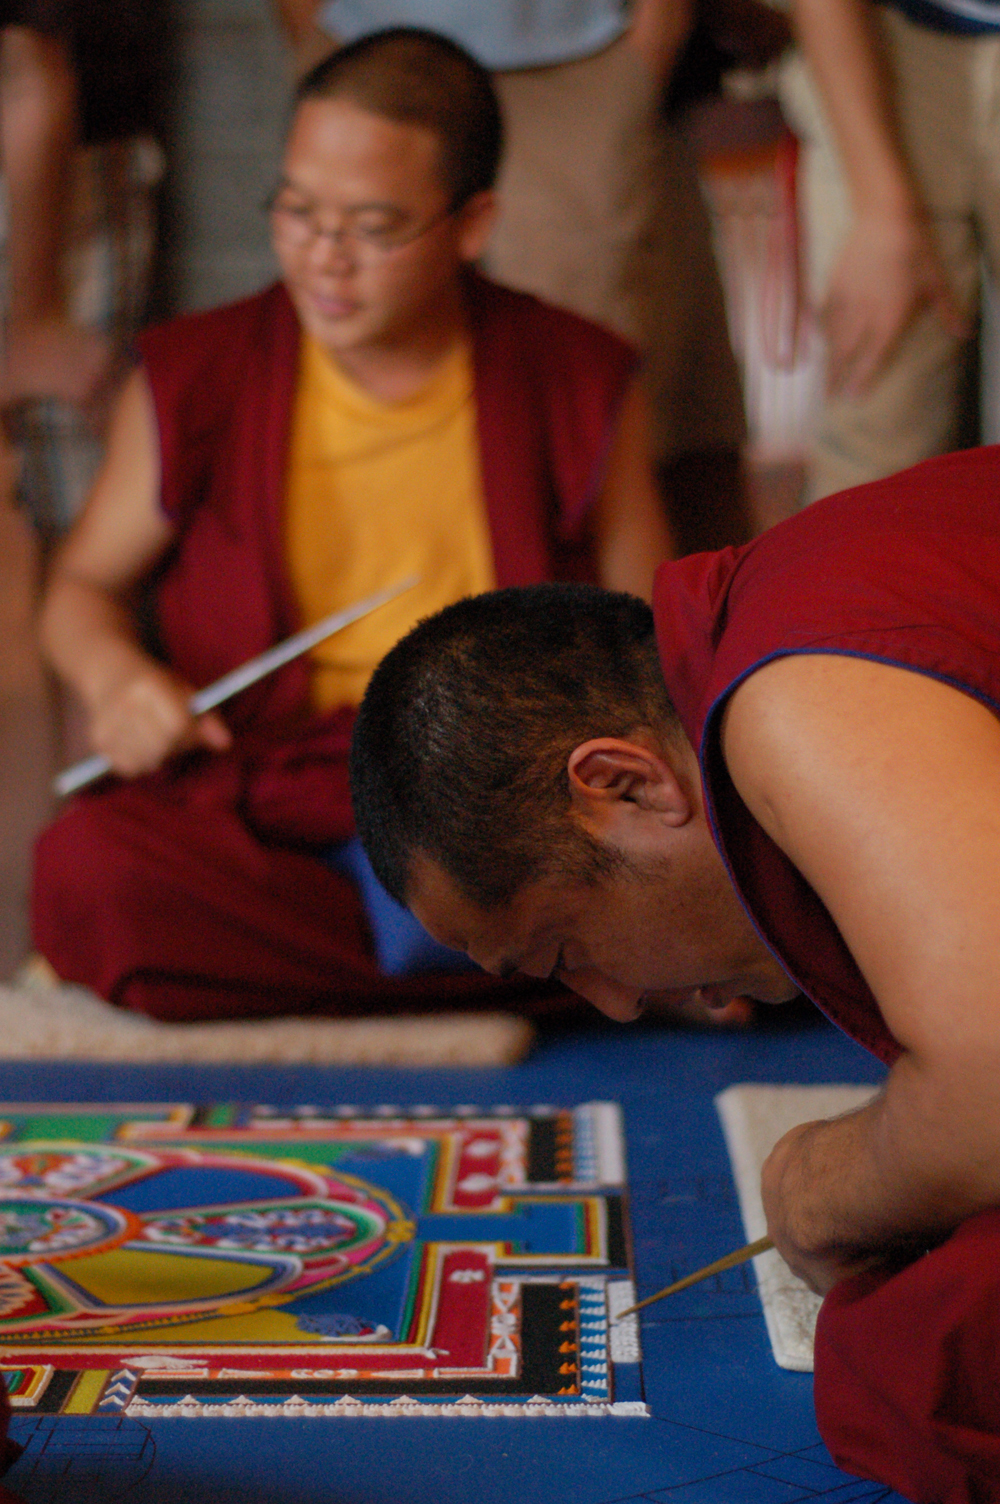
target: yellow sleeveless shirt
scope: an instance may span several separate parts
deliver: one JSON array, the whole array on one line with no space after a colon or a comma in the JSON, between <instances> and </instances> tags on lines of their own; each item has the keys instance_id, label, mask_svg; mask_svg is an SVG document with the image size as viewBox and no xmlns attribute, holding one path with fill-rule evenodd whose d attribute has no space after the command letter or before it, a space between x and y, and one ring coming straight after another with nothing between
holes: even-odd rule
<instances>
[{"instance_id":1,"label":"yellow sleeveless shirt","mask_svg":"<svg viewBox=\"0 0 1000 1504\"><path fill-rule=\"evenodd\" d=\"M492 589L496 581L480 474L471 350L464 340L453 347L423 389L405 401L387 404L370 396L347 377L317 341L304 334L291 430L286 487L285 558L304 626L410 575L420 575L418 586L329 639L310 654L313 702L317 710L359 701L380 658L420 619L463 596Z\"/></svg>"}]
</instances>

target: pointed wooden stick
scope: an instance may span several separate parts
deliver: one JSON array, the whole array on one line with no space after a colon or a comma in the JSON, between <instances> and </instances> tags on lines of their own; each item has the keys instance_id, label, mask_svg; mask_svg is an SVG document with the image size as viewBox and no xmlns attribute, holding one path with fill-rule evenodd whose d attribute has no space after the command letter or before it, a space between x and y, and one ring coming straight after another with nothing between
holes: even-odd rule
<instances>
[{"instance_id":1,"label":"pointed wooden stick","mask_svg":"<svg viewBox=\"0 0 1000 1504\"><path fill-rule=\"evenodd\" d=\"M772 1241L766 1236L734 1251L693 1273L677 1281L620 1313L614 1318L616 1322L665 1297L684 1289L713 1275L737 1266L774 1247Z\"/></svg>"}]
</instances>

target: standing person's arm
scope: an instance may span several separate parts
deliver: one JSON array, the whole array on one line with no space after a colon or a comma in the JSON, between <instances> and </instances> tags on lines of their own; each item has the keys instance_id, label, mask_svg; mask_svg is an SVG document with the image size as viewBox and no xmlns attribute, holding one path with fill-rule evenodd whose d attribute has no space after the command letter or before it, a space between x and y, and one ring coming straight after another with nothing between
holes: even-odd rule
<instances>
[{"instance_id":1,"label":"standing person's arm","mask_svg":"<svg viewBox=\"0 0 1000 1504\"><path fill-rule=\"evenodd\" d=\"M653 472L650 427L645 395L640 382L635 380L624 399L609 456L606 477L593 514L594 551L599 583L606 588L630 592L650 602L655 571L660 563L676 554Z\"/></svg>"},{"instance_id":2,"label":"standing person's arm","mask_svg":"<svg viewBox=\"0 0 1000 1504\"><path fill-rule=\"evenodd\" d=\"M78 106L75 74L64 41L23 26L6 26L0 35L0 158L9 200L8 265L8 306L0 401L9 402L31 397L54 396L73 403L86 403L109 372L110 347L101 334L73 325L69 316L64 267L71 190L70 167L78 136Z\"/></svg>"},{"instance_id":3,"label":"standing person's arm","mask_svg":"<svg viewBox=\"0 0 1000 1504\"><path fill-rule=\"evenodd\" d=\"M922 309L931 305L946 327L960 337L968 333L967 323L948 284L929 229L926 214L900 144L893 111L891 78L873 22L869 0L791 0L795 29L829 116L848 184L853 225L835 266L822 312L829 345L828 384L831 390L860 394L877 375L906 329Z\"/></svg>"},{"instance_id":4,"label":"standing person's arm","mask_svg":"<svg viewBox=\"0 0 1000 1504\"><path fill-rule=\"evenodd\" d=\"M296 72L301 76L339 45L338 39L322 29L318 22L319 0L273 0L273 8L276 19L294 54Z\"/></svg>"},{"instance_id":5,"label":"standing person's arm","mask_svg":"<svg viewBox=\"0 0 1000 1504\"><path fill-rule=\"evenodd\" d=\"M677 58L691 31L694 20L694 0L636 0L632 7L628 35L630 43L643 59L655 79L662 84L670 78Z\"/></svg>"},{"instance_id":6,"label":"standing person's arm","mask_svg":"<svg viewBox=\"0 0 1000 1504\"><path fill-rule=\"evenodd\" d=\"M104 754L117 772L129 776L154 770L172 753L199 745L222 751L232 742L222 717L213 712L193 719L187 706L193 688L147 654L140 644L131 607L131 591L168 547L174 531L159 507L159 451L151 398L144 374L136 370L122 389L112 420L104 463L85 509L55 557L43 606L41 624L43 648L54 668L79 696L88 715L90 739L95 750Z\"/></svg>"}]
</instances>

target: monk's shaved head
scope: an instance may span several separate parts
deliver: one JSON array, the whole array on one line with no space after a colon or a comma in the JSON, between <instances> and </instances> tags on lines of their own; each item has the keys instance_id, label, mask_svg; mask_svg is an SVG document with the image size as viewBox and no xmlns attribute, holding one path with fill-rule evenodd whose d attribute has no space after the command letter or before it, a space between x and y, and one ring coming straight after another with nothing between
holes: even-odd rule
<instances>
[{"instance_id":1,"label":"monk's shaved head","mask_svg":"<svg viewBox=\"0 0 1000 1504\"><path fill-rule=\"evenodd\" d=\"M423 127L436 135L440 143L440 174L454 210L462 206L475 194L494 187L503 144L503 124L498 100L489 73L458 45L436 33L415 28L398 27L365 36L329 55L304 76L296 92L296 105L309 100L347 99L366 112L394 121Z\"/></svg>"},{"instance_id":2,"label":"monk's shaved head","mask_svg":"<svg viewBox=\"0 0 1000 1504\"><path fill-rule=\"evenodd\" d=\"M590 882L618 865L616 853L571 820L567 762L574 748L594 737L627 737L641 726L653 729L662 739L675 740L680 729L659 669L651 609L635 597L580 585L542 585L497 591L466 599L423 621L386 656L373 677L359 712L351 758L352 791L359 833L380 881L404 903L416 853L436 861L470 899L491 908L508 903L528 881L557 872Z\"/></svg>"}]
</instances>

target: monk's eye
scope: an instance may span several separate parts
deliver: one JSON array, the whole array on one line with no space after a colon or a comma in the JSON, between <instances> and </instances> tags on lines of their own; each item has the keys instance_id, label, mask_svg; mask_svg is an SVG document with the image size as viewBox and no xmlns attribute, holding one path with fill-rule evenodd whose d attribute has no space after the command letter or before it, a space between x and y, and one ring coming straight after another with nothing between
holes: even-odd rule
<instances>
[{"instance_id":1,"label":"monk's eye","mask_svg":"<svg viewBox=\"0 0 1000 1504\"><path fill-rule=\"evenodd\" d=\"M350 222L349 231L358 240L379 248L387 248L406 240L408 233L408 226L402 219L383 216L360 216Z\"/></svg>"}]
</instances>

